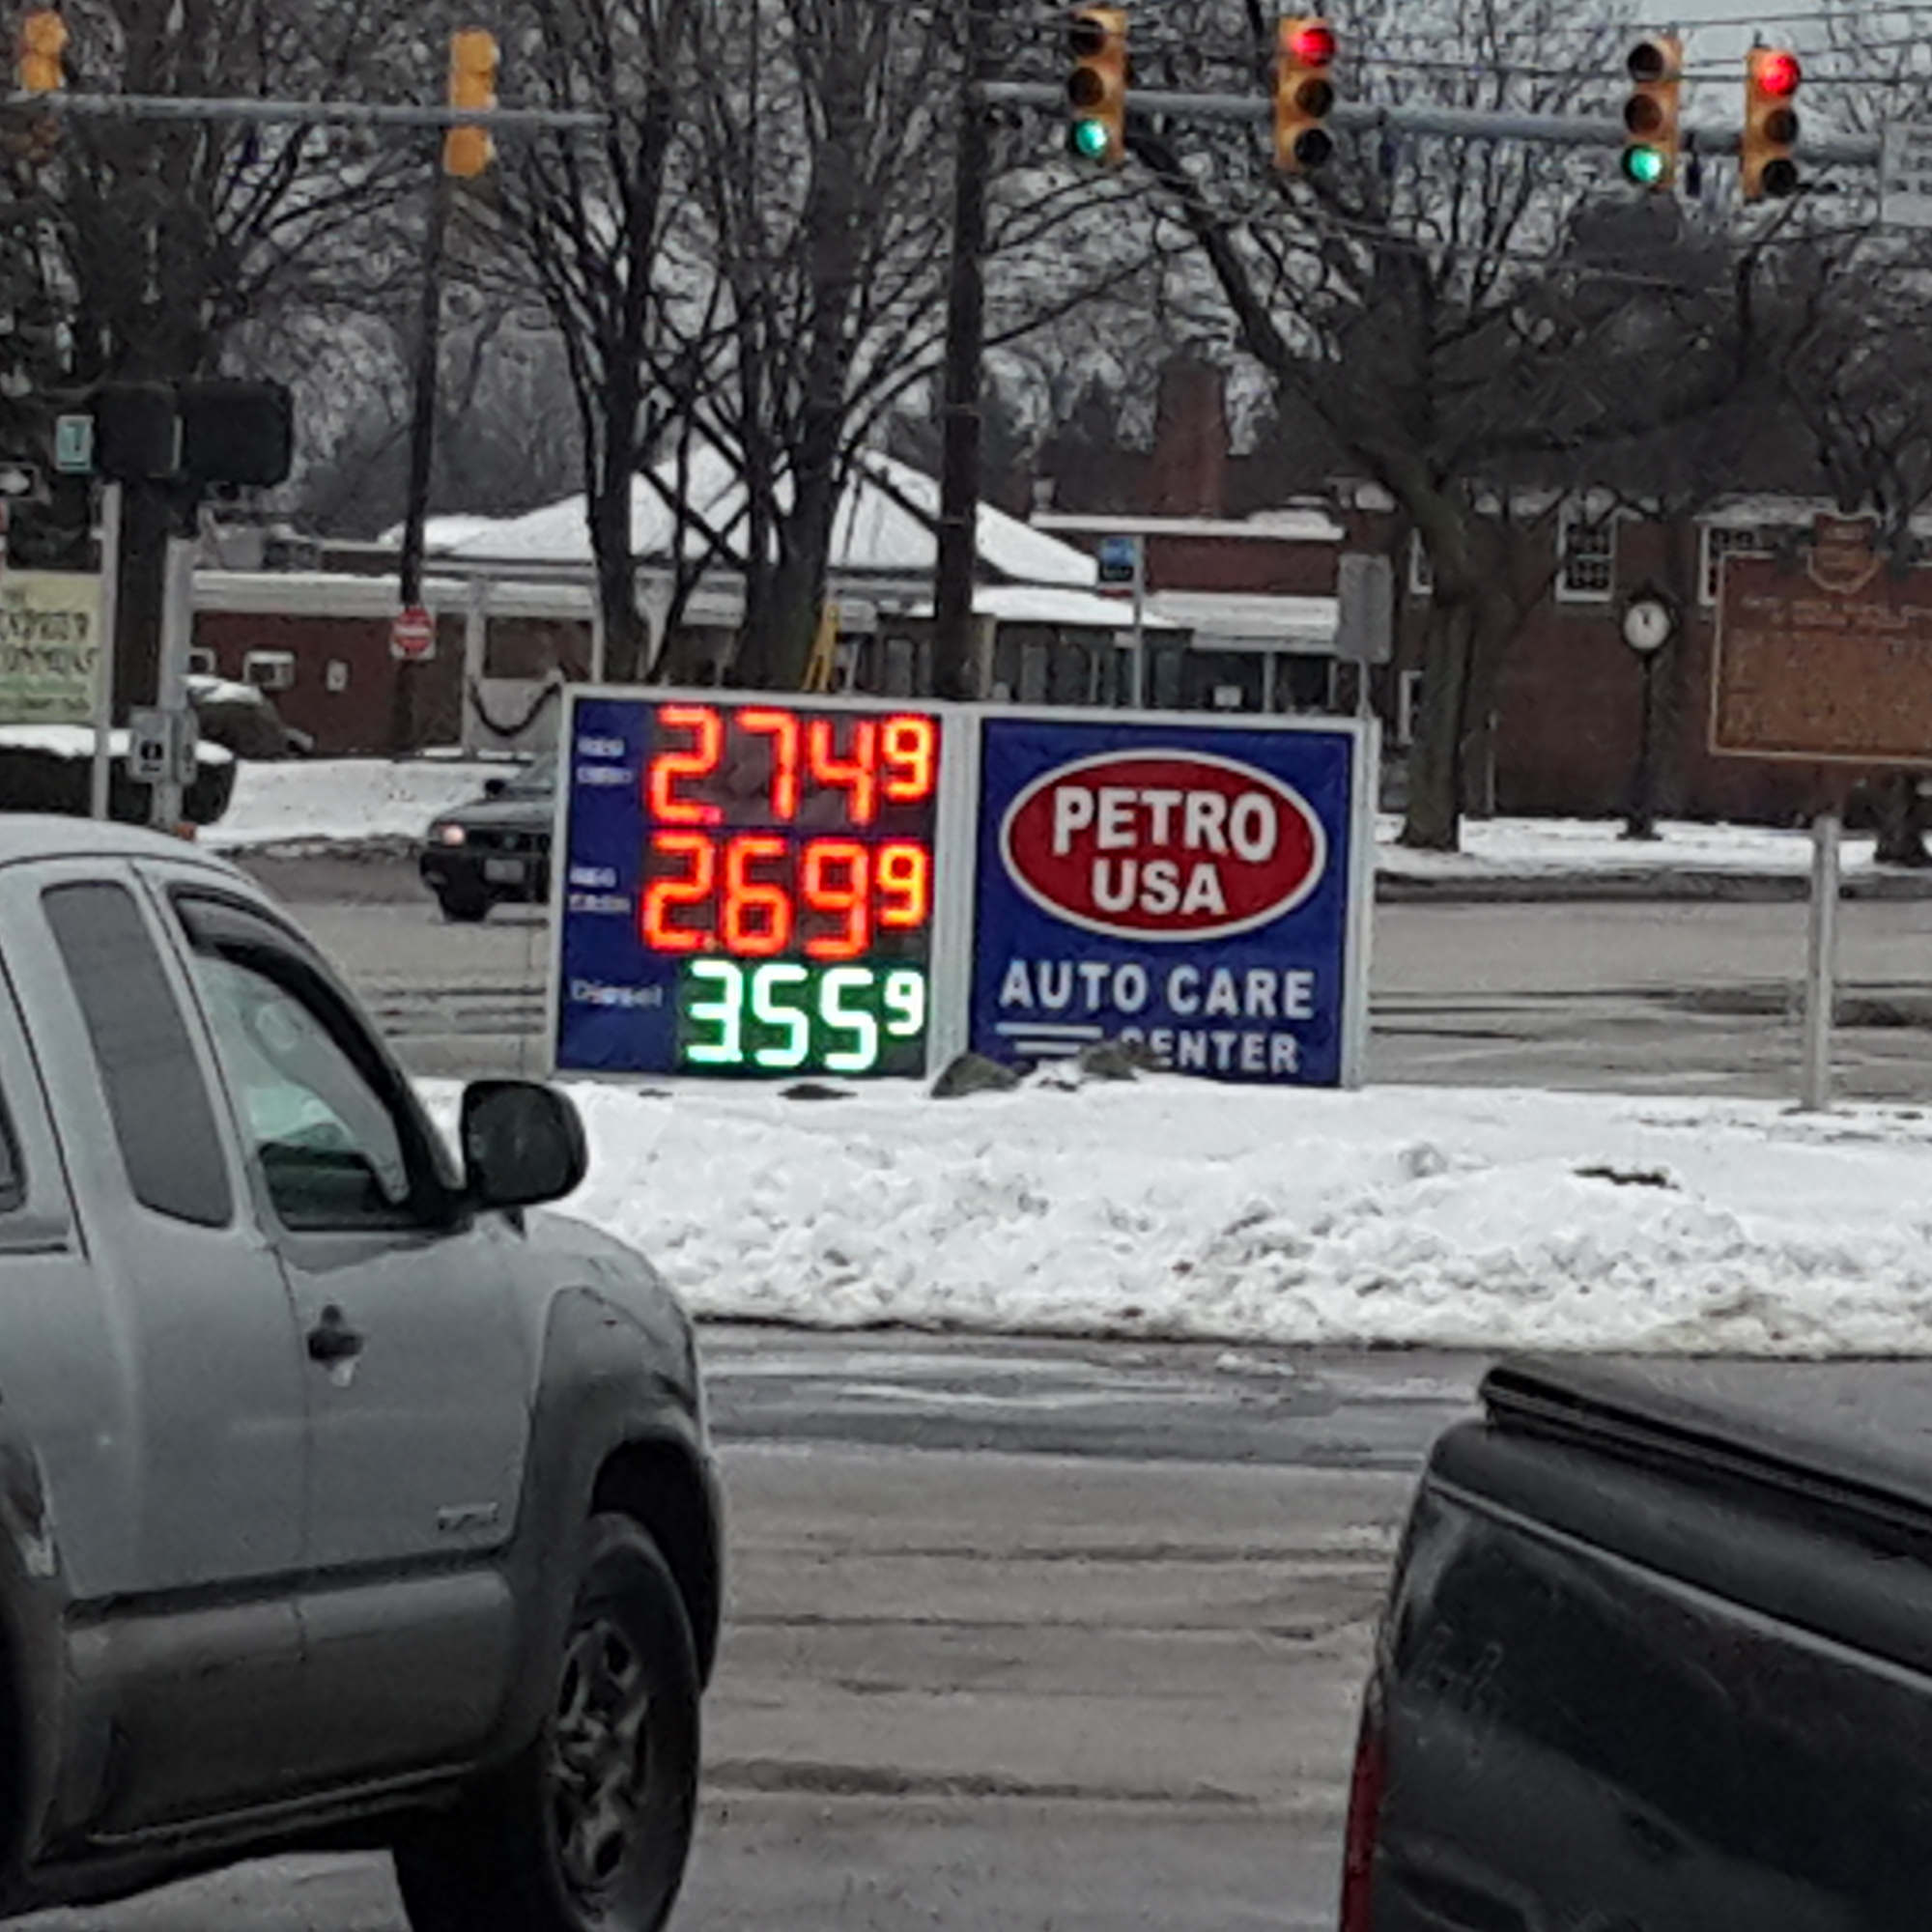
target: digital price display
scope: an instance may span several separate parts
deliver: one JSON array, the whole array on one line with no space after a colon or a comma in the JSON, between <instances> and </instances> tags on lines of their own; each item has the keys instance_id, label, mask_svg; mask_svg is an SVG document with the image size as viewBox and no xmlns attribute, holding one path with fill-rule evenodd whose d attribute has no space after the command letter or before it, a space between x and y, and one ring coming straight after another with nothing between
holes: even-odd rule
<instances>
[{"instance_id":1,"label":"digital price display","mask_svg":"<svg viewBox=\"0 0 1932 1932\"><path fill-rule=\"evenodd\" d=\"M925 1071L942 734L940 718L909 711L690 698L584 698L575 705L556 1037L558 1071L654 1072L757 1078L811 1074L917 1077Z\"/></svg>"}]
</instances>

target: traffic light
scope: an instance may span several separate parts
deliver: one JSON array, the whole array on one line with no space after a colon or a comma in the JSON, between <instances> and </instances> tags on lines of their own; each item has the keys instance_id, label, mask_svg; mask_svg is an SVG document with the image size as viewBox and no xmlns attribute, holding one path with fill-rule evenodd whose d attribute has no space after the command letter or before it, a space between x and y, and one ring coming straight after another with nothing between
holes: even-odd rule
<instances>
[{"instance_id":1,"label":"traffic light","mask_svg":"<svg viewBox=\"0 0 1932 1932\"><path fill-rule=\"evenodd\" d=\"M1637 42L1626 62L1633 86L1623 112L1628 138L1622 156L1622 172L1627 180L1647 190L1666 190L1675 185L1681 145L1680 105L1683 66L1683 42L1673 35L1652 34Z\"/></svg>"},{"instance_id":2,"label":"traffic light","mask_svg":"<svg viewBox=\"0 0 1932 1932\"><path fill-rule=\"evenodd\" d=\"M1282 170L1296 173L1322 168L1332 156L1335 141L1324 125L1335 104L1336 93L1330 74L1337 53L1337 37L1325 19L1299 16L1283 19L1279 24L1275 93L1274 135L1276 166Z\"/></svg>"},{"instance_id":3,"label":"traffic light","mask_svg":"<svg viewBox=\"0 0 1932 1932\"><path fill-rule=\"evenodd\" d=\"M38 95L59 91L66 86L63 58L70 35L61 14L53 8L33 9L23 16L20 27L17 65L17 85L22 92Z\"/></svg>"},{"instance_id":4,"label":"traffic light","mask_svg":"<svg viewBox=\"0 0 1932 1932\"><path fill-rule=\"evenodd\" d=\"M499 63L498 44L493 33L469 29L451 36L449 104L455 108L487 111L497 106L497 78ZM495 143L487 128L455 126L446 133L443 165L445 174L469 180L487 173L495 158Z\"/></svg>"},{"instance_id":5,"label":"traffic light","mask_svg":"<svg viewBox=\"0 0 1932 1932\"><path fill-rule=\"evenodd\" d=\"M1747 53L1747 108L1741 150L1741 182L1744 200L1753 202L1766 197L1784 198L1796 193L1800 185L1799 168L1793 153L1798 139L1800 123L1794 104L1804 75L1799 58L1789 50L1757 47Z\"/></svg>"},{"instance_id":6,"label":"traffic light","mask_svg":"<svg viewBox=\"0 0 1932 1932\"><path fill-rule=\"evenodd\" d=\"M1069 132L1069 148L1081 159L1118 166L1125 159L1125 122L1128 91L1127 13L1117 7L1086 7L1076 11L1068 32L1068 46L1074 65L1067 90L1072 118Z\"/></svg>"}]
</instances>

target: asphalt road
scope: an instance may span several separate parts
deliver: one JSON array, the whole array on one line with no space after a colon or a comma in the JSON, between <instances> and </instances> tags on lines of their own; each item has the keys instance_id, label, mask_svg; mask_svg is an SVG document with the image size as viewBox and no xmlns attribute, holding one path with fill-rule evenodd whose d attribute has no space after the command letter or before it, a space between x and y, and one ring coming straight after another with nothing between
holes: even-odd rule
<instances>
[{"instance_id":1,"label":"asphalt road","mask_svg":"<svg viewBox=\"0 0 1932 1932\"><path fill-rule=\"evenodd\" d=\"M1800 902L1384 904L1376 917L1371 1078L1379 1083L1535 1085L1653 1094L1690 1093L1782 1098L1796 1094L1806 913ZM365 994L414 1072L439 1077L538 1072L549 932L540 913L504 907L480 929L446 926L405 867L298 861L260 868ZM1890 1101L1932 1098L1932 902L1860 900L1843 908L1840 1092L1855 1097Z\"/></svg>"},{"instance_id":2,"label":"asphalt road","mask_svg":"<svg viewBox=\"0 0 1932 1932\"><path fill-rule=\"evenodd\" d=\"M1349 1750L1374 1617L1425 1446L1466 1407L1482 1363L1463 1358L803 1336L733 1329L707 1337L716 1424L726 1452L732 1563L729 1629L709 1716L707 1788L698 1854L677 1924L709 1932L927 1932L927 1928L1310 1932L1332 1925ZM1788 999L1803 967L1802 905L1393 905L1378 916L1376 1078L1779 1094L1790 1093L1798 1039ZM264 869L350 974L418 1072L534 1071L546 934L536 915L500 914L480 931L443 926L401 868L312 865ZM364 1858L254 1865L122 1906L28 1921L52 1932L403 1932L385 1861ZM1932 905L1862 902L1846 908L1844 1088L1877 1097L1928 1096Z\"/></svg>"},{"instance_id":3,"label":"asphalt road","mask_svg":"<svg viewBox=\"0 0 1932 1932\"><path fill-rule=\"evenodd\" d=\"M1465 1411L1482 1364L1469 1358L798 1336L724 1329L705 1342L731 1513L730 1624L708 1717L706 1796L697 1857L675 1925L693 1932L906 1932L1000 1926L1004 1932L1310 1932L1332 1925L1350 1749L1372 1628L1418 1463L1438 1430ZM23 1921L52 1932L404 1932L386 1861L364 1858L261 1862L117 1906Z\"/></svg>"}]
</instances>

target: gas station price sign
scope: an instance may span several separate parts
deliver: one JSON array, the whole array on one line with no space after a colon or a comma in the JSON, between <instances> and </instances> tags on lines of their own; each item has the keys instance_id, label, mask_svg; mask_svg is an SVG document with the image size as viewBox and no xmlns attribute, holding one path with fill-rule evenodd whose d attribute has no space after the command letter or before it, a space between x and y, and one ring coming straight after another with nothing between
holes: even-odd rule
<instances>
[{"instance_id":1,"label":"gas station price sign","mask_svg":"<svg viewBox=\"0 0 1932 1932\"><path fill-rule=\"evenodd\" d=\"M703 694L579 697L571 707L568 778L558 840L560 912L554 1038L557 1071L760 1078L810 1075L920 1077L926 1064L943 728L940 716L919 710Z\"/></svg>"}]
</instances>

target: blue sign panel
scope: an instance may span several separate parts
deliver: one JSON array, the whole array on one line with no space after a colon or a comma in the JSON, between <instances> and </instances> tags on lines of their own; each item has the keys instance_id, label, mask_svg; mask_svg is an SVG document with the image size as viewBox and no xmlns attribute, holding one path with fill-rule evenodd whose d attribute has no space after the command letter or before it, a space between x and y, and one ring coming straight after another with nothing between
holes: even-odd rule
<instances>
[{"instance_id":1,"label":"blue sign panel","mask_svg":"<svg viewBox=\"0 0 1932 1932\"><path fill-rule=\"evenodd\" d=\"M927 1055L935 850L944 728L939 716L894 706L708 695L575 697L567 724L565 821L560 838L553 1057L556 1072L764 1078L814 1073L853 1077L922 1074Z\"/></svg>"},{"instance_id":2,"label":"blue sign panel","mask_svg":"<svg viewBox=\"0 0 1932 1932\"><path fill-rule=\"evenodd\" d=\"M1024 715L982 722L970 1041L977 1052L1009 1063L1063 1058L1105 1037L1139 1042L1161 1066L1231 1082L1335 1087L1349 1082L1364 1005L1362 933L1367 909L1352 897L1365 832L1364 739L1355 727L1213 726L1190 721L1097 721L1091 714L1076 722Z\"/></svg>"}]
</instances>

